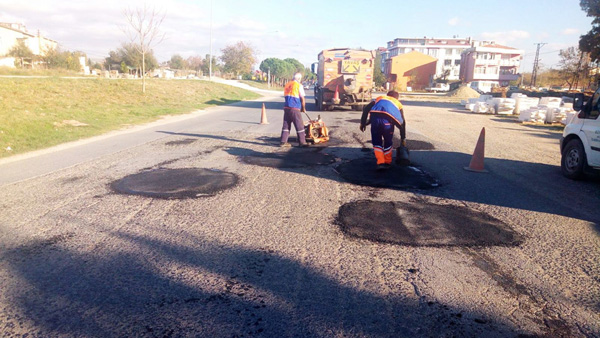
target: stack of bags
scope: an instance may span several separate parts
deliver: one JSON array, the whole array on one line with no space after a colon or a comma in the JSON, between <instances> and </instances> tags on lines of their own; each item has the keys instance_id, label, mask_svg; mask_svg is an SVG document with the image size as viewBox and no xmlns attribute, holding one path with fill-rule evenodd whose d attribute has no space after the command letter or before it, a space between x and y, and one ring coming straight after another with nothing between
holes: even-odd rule
<instances>
[{"instance_id":1,"label":"stack of bags","mask_svg":"<svg viewBox=\"0 0 600 338\"><path fill-rule=\"evenodd\" d=\"M526 122L532 122L541 123L545 122L546 118L547 108L532 107L532 108L527 109L525 110L521 110L519 116L519 121Z\"/></svg>"},{"instance_id":2,"label":"stack of bags","mask_svg":"<svg viewBox=\"0 0 600 338\"><path fill-rule=\"evenodd\" d=\"M513 114L514 108L515 110L516 100L511 98L491 98L486 101L489 106L493 109L493 113L497 114L508 115Z\"/></svg>"},{"instance_id":3,"label":"stack of bags","mask_svg":"<svg viewBox=\"0 0 600 338\"><path fill-rule=\"evenodd\" d=\"M519 93L513 93L511 96L512 99L515 99L515 108L513 112L513 114L519 115L521 111L522 110L526 110L531 108L537 106L539 102L539 98L531 98L526 96L526 95Z\"/></svg>"},{"instance_id":4,"label":"stack of bags","mask_svg":"<svg viewBox=\"0 0 600 338\"><path fill-rule=\"evenodd\" d=\"M466 109L472 112L481 113L493 113L492 109L490 107L486 102L488 100L492 98L492 96L490 95L480 95L480 97L478 98L470 98L467 100L462 100L460 104L464 104Z\"/></svg>"}]
</instances>

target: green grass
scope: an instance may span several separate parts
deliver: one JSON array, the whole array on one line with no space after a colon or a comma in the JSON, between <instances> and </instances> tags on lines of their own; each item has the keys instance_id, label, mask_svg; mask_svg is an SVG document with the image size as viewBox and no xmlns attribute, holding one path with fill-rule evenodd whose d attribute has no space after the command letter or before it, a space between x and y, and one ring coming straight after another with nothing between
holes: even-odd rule
<instances>
[{"instance_id":1,"label":"green grass","mask_svg":"<svg viewBox=\"0 0 600 338\"><path fill-rule=\"evenodd\" d=\"M82 77L83 75L79 72L71 71L63 69L22 69L3 66L0 66L0 75L17 76L65 76Z\"/></svg>"},{"instance_id":2,"label":"green grass","mask_svg":"<svg viewBox=\"0 0 600 338\"><path fill-rule=\"evenodd\" d=\"M268 90L281 90L284 88L283 87L272 84L270 88L265 81L263 82L251 80L242 80L238 82L240 82L256 88Z\"/></svg>"},{"instance_id":3,"label":"green grass","mask_svg":"<svg viewBox=\"0 0 600 338\"><path fill-rule=\"evenodd\" d=\"M258 94L238 88L210 82L194 80L171 80L151 79L147 80L146 95L142 93L142 82L138 80L92 78L88 79L69 79L54 77L50 78L0 78L0 158L56 145L67 142L98 135L130 125L145 123L156 120L162 116L181 114L208 107L242 100L258 98ZM86 126L73 126L63 121L74 120L88 125ZM7 147L13 149L8 152Z\"/></svg>"}]
</instances>

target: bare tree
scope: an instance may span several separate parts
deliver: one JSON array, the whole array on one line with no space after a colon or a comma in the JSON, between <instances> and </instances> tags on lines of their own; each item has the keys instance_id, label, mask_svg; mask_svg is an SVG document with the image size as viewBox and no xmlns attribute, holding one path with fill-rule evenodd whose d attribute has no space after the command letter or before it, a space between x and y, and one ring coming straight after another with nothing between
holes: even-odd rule
<instances>
[{"instance_id":1,"label":"bare tree","mask_svg":"<svg viewBox=\"0 0 600 338\"><path fill-rule=\"evenodd\" d=\"M146 54L151 52L152 47L160 43L164 39L165 34L160 32L159 28L165 17L165 13L158 11L154 8L149 9L145 4L143 8L127 9L124 11L124 15L129 25L124 30L130 40L142 57L142 72L143 92L144 94L146 89L145 76L146 71L145 66L145 60Z\"/></svg>"}]
</instances>

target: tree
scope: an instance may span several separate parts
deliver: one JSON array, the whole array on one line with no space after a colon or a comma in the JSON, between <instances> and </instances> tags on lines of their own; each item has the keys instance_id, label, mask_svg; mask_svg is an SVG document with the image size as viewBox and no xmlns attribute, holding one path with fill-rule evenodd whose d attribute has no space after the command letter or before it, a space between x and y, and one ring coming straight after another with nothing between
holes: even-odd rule
<instances>
[{"instance_id":1,"label":"tree","mask_svg":"<svg viewBox=\"0 0 600 338\"><path fill-rule=\"evenodd\" d=\"M158 12L155 8L149 9L145 4L143 9L132 10L128 9L124 11L124 15L129 25L125 32L131 40L132 44L141 55L142 77L142 90L145 94L146 85L145 81L146 65L145 59L147 54L151 52L153 46L161 42L164 38L164 33L161 33L159 29L165 17L165 14Z\"/></svg>"},{"instance_id":2,"label":"tree","mask_svg":"<svg viewBox=\"0 0 600 338\"><path fill-rule=\"evenodd\" d=\"M252 71L252 66L257 63L256 56L256 52L253 47L241 41L233 45L227 46L221 50L222 54L220 58L223 63L223 70L226 72L231 73L235 76Z\"/></svg>"},{"instance_id":3,"label":"tree","mask_svg":"<svg viewBox=\"0 0 600 338\"><path fill-rule=\"evenodd\" d=\"M201 71L202 69L203 74L209 74L210 68L209 70L210 64L210 54L206 54L205 58L201 66ZM213 73L216 73L220 71L221 67L221 65L217 62L218 60L216 56L212 56L212 69Z\"/></svg>"},{"instance_id":4,"label":"tree","mask_svg":"<svg viewBox=\"0 0 600 338\"><path fill-rule=\"evenodd\" d=\"M272 78L285 79L291 79L296 71L296 70L292 64L283 60L276 58L267 58L260 63L259 69L265 73L270 73Z\"/></svg>"},{"instance_id":5,"label":"tree","mask_svg":"<svg viewBox=\"0 0 600 338\"><path fill-rule=\"evenodd\" d=\"M128 67L142 70L143 69L150 71L158 67L158 63L154 55L152 50L148 53L146 55L144 59L144 67L142 67L142 57L133 43L125 43L115 51L109 51L109 57L105 58L105 62L104 65L106 69L119 69L121 64L124 63Z\"/></svg>"},{"instance_id":6,"label":"tree","mask_svg":"<svg viewBox=\"0 0 600 338\"><path fill-rule=\"evenodd\" d=\"M173 69L180 69L178 70L186 69L188 68L186 62L183 58L183 57L177 54L171 57L171 59L168 64L169 64L169 67Z\"/></svg>"},{"instance_id":7,"label":"tree","mask_svg":"<svg viewBox=\"0 0 600 338\"><path fill-rule=\"evenodd\" d=\"M560 59L558 72L560 77L569 87L569 89L577 88L578 86L586 81L587 75L586 69L589 62L588 53L584 53L574 47L570 47L559 52Z\"/></svg>"},{"instance_id":8,"label":"tree","mask_svg":"<svg viewBox=\"0 0 600 338\"><path fill-rule=\"evenodd\" d=\"M596 62L600 62L600 0L580 0L581 9L586 12L588 17L593 17L592 28L587 34L581 36L579 42L579 47L581 51L589 53L591 61Z\"/></svg>"},{"instance_id":9,"label":"tree","mask_svg":"<svg viewBox=\"0 0 600 338\"><path fill-rule=\"evenodd\" d=\"M34 55L30 48L26 45L24 40L22 39L18 39L14 46L13 46L6 55L11 56L17 58L20 60L20 67L23 68L24 66L24 59L32 59Z\"/></svg>"},{"instance_id":10,"label":"tree","mask_svg":"<svg viewBox=\"0 0 600 338\"><path fill-rule=\"evenodd\" d=\"M378 49L376 52L376 56L374 64L374 72L373 79L376 87L384 87L386 82L387 82L386 78L384 74L381 70L381 53Z\"/></svg>"},{"instance_id":11,"label":"tree","mask_svg":"<svg viewBox=\"0 0 600 338\"><path fill-rule=\"evenodd\" d=\"M307 81L316 81L317 78L316 74L312 73L312 72L309 68L305 68L304 73L304 79Z\"/></svg>"},{"instance_id":12,"label":"tree","mask_svg":"<svg viewBox=\"0 0 600 338\"><path fill-rule=\"evenodd\" d=\"M298 72L303 73L305 72L305 68L303 64L302 64L297 60L293 58L287 58L283 60L283 61L289 64L293 67L294 71L294 73Z\"/></svg>"},{"instance_id":13,"label":"tree","mask_svg":"<svg viewBox=\"0 0 600 338\"><path fill-rule=\"evenodd\" d=\"M202 70L202 68L203 60L201 56L190 56L186 61L189 68L197 72Z\"/></svg>"}]
</instances>

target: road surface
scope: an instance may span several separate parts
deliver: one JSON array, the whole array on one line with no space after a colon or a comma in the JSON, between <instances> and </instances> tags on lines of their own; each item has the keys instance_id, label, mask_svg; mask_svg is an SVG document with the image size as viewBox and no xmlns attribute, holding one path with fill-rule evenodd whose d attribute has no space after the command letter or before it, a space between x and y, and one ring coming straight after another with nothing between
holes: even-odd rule
<instances>
[{"instance_id":1,"label":"road surface","mask_svg":"<svg viewBox=\"0 0 600 338\"><path fill-rule=\"evenodd\" d=\"M340 166L371 158L370 135L358 130L359 111L308 112L313 117L320 114L332 132L329 147L279 149L283 99L276 95L262 99L223 107L72 146L0 164L0 331L5 336L62 337L142 336L147 337L297 337L302 336L349 337L504 337L508 336L593 337L600 335L600 224L598 180L570 181L560 175L558 142L561 131L549 127L520 125L514 118L471 114L455 104L404 101L412 167L433 177L440 185L431 189L395 189L350 183L340 176ZM229 175L234 184L218 193L171 199L125 194L114 189L121 182L137 182L141 190L149 189L134 178L197 169ZM397 219L411 242L404 245L350 235L339 209L351 210L357 218L375 224ZM459 244L481 225L487 227L486 219L494 222L500 231L515 235L506 245ZM485 164L488 174L465 171L482 127L486 127ZM292 165L315 158L334 160L311 166ZM263 101L266 107L269 124L259 125ZM376 209L346 209L374 204ZM365 178L375 174L361 167Z\"/></svg>"}]
</instances>

